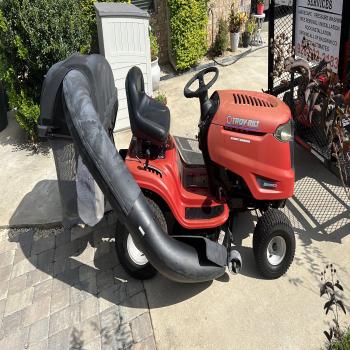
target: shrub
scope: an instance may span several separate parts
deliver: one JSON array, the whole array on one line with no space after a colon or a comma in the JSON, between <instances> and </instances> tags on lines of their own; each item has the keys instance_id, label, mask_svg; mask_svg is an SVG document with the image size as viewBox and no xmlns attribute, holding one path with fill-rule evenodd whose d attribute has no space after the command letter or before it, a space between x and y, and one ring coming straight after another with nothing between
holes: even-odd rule
<instances>
[{"instance_id":1,"label":"shrub","mask_svg":"<svg viewBox=\"0 0 350 350\"><path fill-rule=\"evenodd\" d=\"M66 58L74 52L86 54L97 49L92 47L97 38L93 0L0 0L0 78L5 81L11 108L17 109L16 118L19 124L27 133L32 140L36 139L36 126L40 111L39 106L42 82L49 68L55 63Z\"/></svg>"},{"instance_id":2,"label":"shrub","mask_svg":"<svg viewBox=\"0 0 350 350\"><path fill-rule=\"evenodd\" d=\"M199 59L203 57L207 51L207 27L208 21L207 6L208 0L168 0L169 13L170 17L169 21L171 36L171 40L172 54L174 58L177 69L184 70L189 68L197 63Z\"/></svg>"},{"instance_id":3,"label":"shrub","mask_svg":"<svg viewBox=\"0 0 350 350\"><path fill-rule=\"evenodd\" d=\"M217 55L219 55L223 54L226 50L228 46L228 29L227 22L224 18L220 18L218 24L218 32L216 36L213 48L213 53Z\"/></svg>"},{"instance_id":4,"label":"shrub","mask_svg":"<svg viewBox=\"0 0 350 350\"><path fill-rule=\"evenodd\" d=\"M158 43L157 38L153 31L151 29L150 34L150 42L151 56L151 60L153 61L158 57L159 51L159 47Z\"/></svg>"}]
</instances>

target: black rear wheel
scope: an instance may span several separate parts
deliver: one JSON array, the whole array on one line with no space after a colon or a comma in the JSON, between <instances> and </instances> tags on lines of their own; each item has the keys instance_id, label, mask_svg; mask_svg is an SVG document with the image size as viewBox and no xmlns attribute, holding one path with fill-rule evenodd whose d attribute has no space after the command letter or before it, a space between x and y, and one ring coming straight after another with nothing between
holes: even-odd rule
<instances>
[{"instance_id":1,"label":"black rear wheel","mask_svg":"<svg viewBox=\"0 0 350 350\"><path fill-rule=\"evenodd\" d=\"M157 271L149 262L147 258L136 246L131 235L125 226L118 222L117 231L115 237L116 251L121 264L123 267L132 277L143 280L152 278L156 275ZM162 211L156 202L147 197L147 201L154 214L154 219L160 226L165 233L168 233L166 220Z\"/></svg>"},{"instance_id":2,"label":"black rear wheel","mask_svg":"<svg viewBox=\"0 0 350 350\"><path fill-rule=\"evenodd\" d=\"M280 211L276 209L270 209L259 218L258 222L254 231L253 240L253 249L257 267L264 278L271 279L277 279L286 273L290 266L294 258L295 252L295 236L289 219Z\"/></svg>"}]
</instances>

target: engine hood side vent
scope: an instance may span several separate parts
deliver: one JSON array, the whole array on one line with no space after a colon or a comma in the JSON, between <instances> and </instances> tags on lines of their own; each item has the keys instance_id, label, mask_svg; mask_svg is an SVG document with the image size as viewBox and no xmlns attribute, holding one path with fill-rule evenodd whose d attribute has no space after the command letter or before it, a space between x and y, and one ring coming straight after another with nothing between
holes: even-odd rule
<instances>
[{"instance_id":1,"label":"engine hood side vent","mask_svg":"<svg viewBox=\"0 0 350 350\"><path fill-rule=\"evenodd\" d=\"M257 107L272 108L276 107L276 104L272 103L266 98L257 97L242 93L233 93L234 103L238 105L248 105Z\"/></svg>"}]
</instances>

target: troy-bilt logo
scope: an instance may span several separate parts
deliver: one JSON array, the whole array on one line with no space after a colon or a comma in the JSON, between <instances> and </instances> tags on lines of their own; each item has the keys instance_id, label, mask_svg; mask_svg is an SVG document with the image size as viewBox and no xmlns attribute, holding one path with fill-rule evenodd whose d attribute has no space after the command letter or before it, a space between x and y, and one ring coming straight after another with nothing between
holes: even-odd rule
<instances>
[{"instance_id":1,"label":"troy-bilt logo","mask_svg":"<svg viewBox=\"0 0 350 350\"><path fill-rule=\"evenodd\" d=\"M254 120L245 119L231 116L230 115L226 117L226 122L228 126L244 128L249 129L258 129L260 124L260 121Z\"/></svg>"}]
</instances>

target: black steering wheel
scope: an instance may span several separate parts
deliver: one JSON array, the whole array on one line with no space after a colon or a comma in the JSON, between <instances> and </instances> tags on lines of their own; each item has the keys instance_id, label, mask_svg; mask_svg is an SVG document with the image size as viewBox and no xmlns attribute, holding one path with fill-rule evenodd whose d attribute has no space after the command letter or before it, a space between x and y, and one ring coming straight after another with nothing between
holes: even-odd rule
<instances>
[{"instance_id":1,"label":"black steering wheel","mask_svg":"<svg viewBox=\"0 0 350 350\"><path fill-rule=\"evenodd\" d=\"M186 85L184 89L184 94L186 98L199 98L208 92L208 91L214 84L217 80L219 76L219 72L218 68L214 67L209 67L199 72L195 75L193 77ZM212 79L209 83L205 84L204 77L204 76L209 73L215 73L214 77ZM192 85L197 79L199 82L199 86L197 90L193 92L190 88Z\"/></svg>"}]
</instances>

